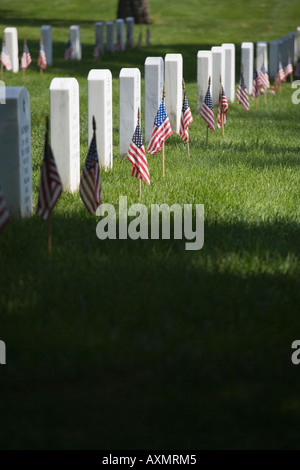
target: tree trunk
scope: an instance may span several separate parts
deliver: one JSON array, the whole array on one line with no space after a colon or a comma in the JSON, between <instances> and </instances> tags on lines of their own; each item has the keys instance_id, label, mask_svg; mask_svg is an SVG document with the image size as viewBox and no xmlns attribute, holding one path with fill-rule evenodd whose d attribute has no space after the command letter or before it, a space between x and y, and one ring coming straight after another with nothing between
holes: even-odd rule
<instances>
[{"instance_id":1,"label":"tree trunk","mask_svg":"<svg viewBox=\"0 0 300 470\"><path fill-rule=\"evenodd\" d=\"M118 0L118 5L117 18L125 18L128 16L134 17L136 24L150 24L151 22L149 10L149 0Z\"/></svg>"}]
</instances>

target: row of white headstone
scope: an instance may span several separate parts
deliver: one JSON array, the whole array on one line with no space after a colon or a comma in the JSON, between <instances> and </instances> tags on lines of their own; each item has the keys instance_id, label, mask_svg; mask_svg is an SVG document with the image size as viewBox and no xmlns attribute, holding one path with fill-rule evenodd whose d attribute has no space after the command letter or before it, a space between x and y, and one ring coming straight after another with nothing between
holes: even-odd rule
<instances>
[{"instance_id":1,"label":"row of white headstone","mask_svg":"<svg viewBox=\"0 0 300 470\"><path fill-rule=\"evenodd\" d=\"M134 17L127 17L125 20L121 19L106 22L106 52L114 52L116 42L118 42L118 46L121 51L125 50L125 48L133 46L134 38ZM18 30L14 27L8 27L4 29L5 42L12 64L12 71L16 73L19 69ZM80 29L80 25L72 25L70 28L70 39L72 50L71 59L76 60L81 60L82 56L82 51ZM50 25L43 25L41 28L41 35L48 66L52 66L53 62L52 28ZM95 22L95 43L99 45L102 52L104 51L104 22ZM127 29L125 38L125 25Z\"/></svg>"},{"instance_id":2,"label":"row of white headstone","mask_svg":"<svg viewBox=\"0 0 300 470\"><path fill-rule=\"evenodd\" d=\"M288 56L290 53L292 63L296 64L300 57L300 27L297 27L297 32L292 32L278 40L269 42L269 55L268 52L268 46L266 42L256 42L257 68L259 71L264 57L266 70L268 70L268 54L269 56L269 74L270 78L274 78L277 72L278 64L278 54L280 54L283 67L287 66L288 60ZM106 22L106 51L111 52L115 51L116 37L117 41L118 49L122 51L128 46L132 46L134 38L134 17L127 17L125 20L121 19ZM4 30L5 41L12 63L12 68L13 72L18 72L19 68L18 36L17 29L9 27ZM82 52L80 30L80 26L73 24L70 28L70 40L72 48L71 60L81 60L82 56ZM41 28L41 35L45 51L47 61L47 65L51 66L53 62L52 29L50 25L43 25ZM253 43L244 42L242 45L242 62L245 60L244 68L246 77L250 72L253 68ZM95 22L95 43L99 45L101 51L104 51L104 22ZM231 61L231 57L234 52L234 44L223 44L225 58L223 62ZM249 93L251 93L252 83L252 77L250 83L246 78L246 83ZM231 84L225 82L224 87L227 92L231 89ZM217 50L213 47L211 51L215 54L222 54L221 50ZM125 41L125 24L127 28L127 38Z\"/></svg>"},{"instance_id":3,"label":"row of white headstone","mask_svg":"<svg viewBox=\"0 0 300 470\"><path fill-rule=\"evenodd\" d=\"M11 214L17 216L31 215L32 209L31 127L30 120L30 103L28 91L23 87L6 87L6 106L0 106L0 185L5 195ZM73 192L78 190L80 179L79 85L75 78L54 78L50 85L50 114L51 144L64 189ZM179 132L182 103L183 58L181 54L166 54L165 59L161 57L148 57L145 61L145 114L144 133L145 143L150 140L155 116L161 102L164 84L166 93L166 106L173 132ZM109 69L93 69L87 77L88 99L88 142L92 137L92 117L95 116L97 127L96 134L98 155L102 168L112 168L113 162L112 125L112 75ZM210 51L197 51L197 103L198 113L201 108L207 90L208 76L212 76L212 96L214 105L218 104L221 74L228 101L235 101L235 47L233 43L212 47ZM141 74L139 68L122 68L119 75L119 151L121 156L127 153L137 122L138 108L141 108ZM253 65L253 43L245 43L241 44L241 61L244 66L245 79L248 92L252 93ZM257 61L266 59L267 43L257 43Z\"/></svg>"}]
</instances>

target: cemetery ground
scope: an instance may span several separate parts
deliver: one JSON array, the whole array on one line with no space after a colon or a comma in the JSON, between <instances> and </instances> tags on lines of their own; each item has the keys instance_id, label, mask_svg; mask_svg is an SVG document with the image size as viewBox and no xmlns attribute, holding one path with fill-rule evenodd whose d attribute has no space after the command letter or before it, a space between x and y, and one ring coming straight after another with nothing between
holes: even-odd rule
<instances>
[{"instance_id":1,"label":"cemetery ground","mask_svg":"<svg viewBox=\"0 0 300 470\"><path fill-rule=\"evenodd\" d=\"M243 27L242 10L235 2L234 29L221 22L222 8L204 2L204 18L197 24L198 2L191 2L187 12L175 1L169 21L165 20L159 2L151 2L151 46L103 56L99 63L93 59L94 21L115 18L115 7L104 1L107 11L97 5L97 16L83 9L78 2L72 2L73 11L62 11L59 21L52 4L27 5L29 22L16 10L4 10L9 3L4 1L0 26L18 26L20 50L25 33L33 61L25 76L3 73L6 86L26 86L31 98L33 185L34 209L37 202L40 166L43 154L45 117L49 112L49 84L55 76L75 76L80 87L81 170L87 153L87 75L91 68L109 68L113 75L113 118L114 158L113 169L101 173L103 201L117 206L119 195L128 195L128 205L139 202L137 181L130 176L130 163L118 154L118 75L121 67L139 67L143 78L143 65L147 56L164 56L169 52L182 53L187 96L195 120L190 127L191 160L187 158L185 144L174 134L166 143L166 177L162 178L160 153L155 156L147 155L151 182L149 187L142 183L142 201L149 209L152 203L205 204L205 243L201 251L185 251L184 240L99 240L96 236L97 217L88 214L78 194L63 193L52 215L53 249L51 260L47 254L47 224L37 216L24 220L11 220L0 236L0 337L7 346L7 365L0 368L0 448L5 449L202 449L299 449L300 369L291 362L291 343L299 337L299 274L300 105L292 105L290 83L283 84L281 94L259 99L257 112L252 101L248 115L238 103L229 104L224 140L220 131L209 132L209 145L205 146L205 123L197 113L196 52L224 42L236 42L238 80L240 42L275 39L295 28L296 1L282 11L279 25L270 17L271 28L263 35L263 22L254 10L260 2L251 2L251 11ZM37 56L40 25L47 22L39 18L48 18L54 25L54 65L40 76L34 61ZM63 57L70 24L82 24L83 62L64 62ZM203 21L217 25L203 30ZM181 35L184 22L189 33ZM274 4L279 12L280 2L265 2ZM271 16L266 7L262 14Z\"/></svg>"}]
</instances>

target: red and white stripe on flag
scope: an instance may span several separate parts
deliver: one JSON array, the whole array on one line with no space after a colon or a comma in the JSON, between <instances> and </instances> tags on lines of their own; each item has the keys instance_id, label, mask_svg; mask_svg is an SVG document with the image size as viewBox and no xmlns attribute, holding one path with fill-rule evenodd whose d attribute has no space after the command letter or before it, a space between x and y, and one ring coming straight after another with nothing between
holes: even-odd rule
<instances>
[{"instance_id":1,"label":"red and white stripe on flag","mask_svg":"<svg viewBox=\"0 0 300 470\"><path fill-rule=\"evenodd\" d=\"M145 150L142 139L139 125L137 125L134 135L129 147L127 158L132 164L131 171L131 175L136 178L143 179L149 186L150 182L150 178L147 160Z\"/></svg>"},{"instance_id":2,"label":"red and white stripe on flag","mask_svg":"<svg viewBox=\"0 0 300 470\"><path fill-rule=\"evenodd\" d=\"M155 117L153 129L149 144L148 145L147 152L154 155L161 150L163 142L164 142L169 138L172 133L171 125L169 119L165 105L163 99Z\"/></svg>"},{"instance_id":3,"label":"red and white stripe on flag","mask_svg":"<svg viewBox=\"0 0 300 470\"><path fill-rule=\"evenodd\" d=\"M189 125L193 122L193 118L191 112L186 96L185 92L184 94L183 106L182 108L180 124L179 134L181 138L184 142L189 142L189 128L188 130Z\"/></svg>"},{"instance_id":4,"label":"red and white stripe on flag","mask_svg":"<svg viewBox=\"0 0 300 470\"><path fill-rule=\"evenodd\" d=\"M226 113L228 110L228 103L227 99L225 95L224 89L222 87L222 96L221 93L219 97L218 112L218 116L217 114L218 120L217 127L220 128L222 127L222 115L223 117L223 124L226 124Z\"/></svg>"},{"instance_id":5,"label":"red and white stripe on flag","mask_svg":"<svg viewBox=\"0 0 300 470\"><path fill-rule=\"evenodd\" d=\"M52 153L50 145L47 152L47 142L45 145L45 153L41 169L39 192L38 201L37 205L36 212L42 219L47 220L61 194L62 190L62 184L57 169L54 158Z\"/></svg>"},{"instance_id":6,"label":"red and white stripe on flag","mask_svg":"<svg viewBox=\"0 0 300 470\"><path fill-rule=\"evenodd\" d=\"M213 109L212 111L204 102L203 104L200 113L201 117L205 120L209 128L210 127L215 133L215 125Z\"/></svg>"},{"instance_id":7,"label":"red and white stripe on flag","mask_svg":"<svg viewBox=\"0 0 300 470\"><path fill-rule=\"evenodd\" d=\"M95 136L93 136L88 152L85 163L82 173L80 183L80 195L82 200L90 214L92 214L97 210L98 206L102 204L101 191L101 181L99 164Z\"/></svg>"}]
</instances>

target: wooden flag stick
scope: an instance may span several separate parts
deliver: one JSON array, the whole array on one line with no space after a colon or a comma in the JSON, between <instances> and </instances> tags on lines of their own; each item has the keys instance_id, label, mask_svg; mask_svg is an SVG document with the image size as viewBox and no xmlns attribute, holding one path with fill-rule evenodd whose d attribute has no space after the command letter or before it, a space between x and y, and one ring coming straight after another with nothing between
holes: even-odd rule
<instances>
[{"instance_id":1,"label":"wooden flag stick","mask_svg":"<svg viewBox=\"0 0 300 470\"><path fill-rule=\"evenodd\" d=\"M49 211L49 214L47 222L48 236L48 253L49 257L51 256L52 248L52 239L51 220L51 211ZM47 161L49 157L49 143L48 145L49 137L49 119L47 115L46 117L46 128L45 139L46 157Z\"/></svg>"},{"instance_id":2,"label":"wooden flag stick","mask_svg":"<svg viewBox=\"0 0 300 470\"><path fill-rule=\"evenodd\" d=\"M223 111L222 96L222 79L220 74L220 103L221 119L222 136L223 138L224 136L224 115Z\"/></svg>"},{"instance_id":3,"label":"wooden flag stick","mask_svg":"<svg viewBox=\"0 0 300 470\"><path fill-rule=\"evenodd\" d=\"M162 145L162 168L163 178L165 175L165 146L165 142L163 142ZM163 88L163 100L165 103L165 85Z\"/></svg>"},{"instance_id":4,"label":"wooden flag stick","mask_svg":"<svg viewBox=\"0 0 300 470\"><path fill-rule=\"evenodd\" d=\"M138 184L139 194L139 198L141 198L141 180L142 179L138 178ZM138 125L140 125L140 108L138 108Z\"/></svg>"},{"instance_id":5,"label":"wooden flag stick","mask_svg":"<svg viewBox=\"0 0 300 470\"><path fill-rule=\"evenodd\" d=\"M187 154L189 159L190 159L189 144L189 140L187 140ZM183 78L182 80L183 92L183 96L185 93L185 82Z\"/></svg>"}]
</instances>

